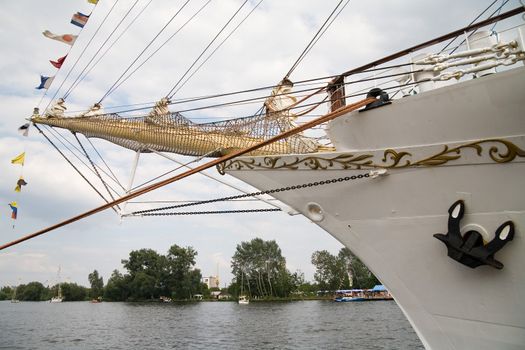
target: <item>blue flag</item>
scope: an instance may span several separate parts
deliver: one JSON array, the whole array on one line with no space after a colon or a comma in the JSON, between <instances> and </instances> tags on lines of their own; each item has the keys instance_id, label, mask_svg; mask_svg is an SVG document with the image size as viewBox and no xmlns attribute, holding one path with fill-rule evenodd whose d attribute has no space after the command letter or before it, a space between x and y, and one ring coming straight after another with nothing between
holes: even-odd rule
<instances>
[{"instance_id":1,"label":"blue flag","mask_svg":"<svg viewBox=\"0 0 525 350\"><path fill-rule=\"evenodd\" d=\"M48 89L52 83L54 79L54 77L50 77L42 76L41 74L40 80L41 78L41 82L40 85L35 89Z\"/></svg>"}]
</instances>

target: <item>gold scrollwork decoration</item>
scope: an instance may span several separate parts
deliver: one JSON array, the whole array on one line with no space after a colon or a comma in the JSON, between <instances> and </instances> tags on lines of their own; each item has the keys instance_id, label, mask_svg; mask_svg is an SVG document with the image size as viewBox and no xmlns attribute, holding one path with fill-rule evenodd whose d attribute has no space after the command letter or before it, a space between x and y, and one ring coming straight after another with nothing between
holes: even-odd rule
<instances>
[{"instance_id":1,"label":"gold scrollwork decoration","mask_svg":"<svg viewBox=\"0 0 525 350\"><path fill-rule=\"evenodd\" d=\"M517 157L525 157L525 151L521 149L514 144L508 141L504 140L499 140L499 142L503 143L507 148L503 154L499 150L495 145L489 149L489 155L495 162L500 163L504 163L509 162L513 160Z\"/></svg>"},{"instance_id":2,"label":"gold scrollwork decoration","mask_svg":"<svg viewBox=\"0 0 525 350\"><path fill-rule=\"evenodd\" d=\"M442 151L429 157L415 161L412 160L413 155L408 152L389 149L384 151L382 159L377 164L373 160L374 156L371 154L363 154L359 155L351 154L341 154L332 158L328 158L320 156L313 156L296 157L287 162L281 156L277 157L265 157L260 161L256 161L256 157L248 160L242 159L235 159L222 163L217 166L219 173L224 174L226 170L239 170L268 169L275 170L280 169L297 170L302 166L312 170L325 170L336 167L340 169L384 168L426 167L443 165L447 163L461 158L463 149L473 149L480 158L483 154L485 144L492 144L488 150L488 155L495 163L505 163L513 161L517 157L525 157L525 151L513 143L507 140L497 139L487 139L452 147L444 145Z\"/></svg>"},{"instance_id":3,"label":"gold scrollwork decoration","mask_svg":"<svg viewBox=\"0 0 525 350\"><path fill-rule=\"evenodd\" d=\"M405 152L398 152L392 149L388 149L384 151L384 155L381 162L385 163L387 162L387 158L388 158L394 162L388 167L393 167L397 166L402 159L403 157L408 156L408 157L412 156L411 153ZM405 164L407 167L410 163L409 159L408 161L407 159Z\"/></svg>"},{"instance_id":4,"label":"gold scrollwork decoration","mask_svg":"<svg viewBox=\"0 0 525 350\"><path fill-rule=\"evenodd\" d=\"M377 166L385 168L400 168L420 166L435 166L442 165L454 160L460 159L462 150L470 148L475 150L478 156L482 156L483 150L482 144L493 143L497 144L491 146L488 152L491 159L498 163L504 163L512 161L517 157L525 157L525 151L520 148L510 141L498 139L487 139L449 148L446 144L442 151L429 157L413 162L409 159L405 159L404 164L399 164L402 158L406 156L411 157L412 155L407 152L397 152L391 149L385 150L382 162L387 163L388 154L393 163L388 165L382 164ZM501 150L500 147L506 147Z\"/></svg>"},{"instance_id":5,"label":"gold scrollwork decoration","mask_svg":"<svg viewBox=\"0 0 525 350\"><path fill-rule=\"evenodd\" d=\"M264 157L261 162L256 162L253 157L249 160L239 159L230 160L217 166L219 173L224 174L225 170L252 170L256 168L261 169L271 169L275 170L280 169L297 170L302 165L312 170L325 170L338 165L343 169L360 169L364 166L371 166L373 155L369 154L356 155L350 154L343 154L332 158L326 158L317 156L297 157L288 162L284 161L281 157Z\"/></svg>"}]
</instances>

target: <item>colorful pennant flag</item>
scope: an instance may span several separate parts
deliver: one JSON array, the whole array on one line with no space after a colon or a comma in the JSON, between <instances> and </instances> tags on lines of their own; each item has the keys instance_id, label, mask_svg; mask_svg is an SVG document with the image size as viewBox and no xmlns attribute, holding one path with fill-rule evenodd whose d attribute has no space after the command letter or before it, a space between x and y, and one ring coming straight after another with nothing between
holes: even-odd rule
<instances>
[{"instance_id":1,"label":"colorful pennant flag","mask_svg":"<svg viewBox=\"0 0 525 350\"><path fill-rule=\"evenodd\" d=\"M89 3L94 4L96 5L98 2L98 0L88 0Z\"/></svg>"},{"instance_id":2,"label":"colorful pennant flag","mask_svg":"<svg viewBox=\"0 0 525 350\"><path fill-rule=\"evenodd\" d=\"M21 192L21 190L22 186L26 186L27 184L27 183L21 176L20 178L17 182L17 184L14 190L16 192Z\"/></svg>"},{"instance_id":3,"label":"colorful pennant flag","mask_svg":"<svg viewBox=\"0 0 525 350\"><path fill-rule=\"evenodd\" d=\"M40 80L41 78L41 82L40 85L35 89L48 89L51 85L54 79L54 75L53 77L49 77L43 76L41 74Z\"/></svg>"},{"instance_id":4,"label":"colorful pennant flag","mask_svg":"<svg viewBox=\"0 0 525 350\"><path fill-rule=\"evenodd\" d=\"M30 125L31 124L27 123L18 128L18 132L22 135L26 137L28 136L28 133Z\"/></svg>"},{"instance_id":5,"label":"colorful pennant flag","mask_svg":"<svg viewBox=\"0 0 525 350\"><path fill-rule=\"evenodd\" d=\"M22 153L11 160L11 163L14 164L19 164L23 166L24 165L25 157L25 152Z\"/></svg>"},{"instance_id":6,"label":"colorful pennant flag","mask_svg":"<svg viewBox=\"0 0 525 350\"><path fill-rule=\"evenodd\" d=\"M11 218L15 220L16 220L17 216L17 202L12 202L10 203L9 204L9 205L12 210Z\"/></svg>"},{"instance_id":7,"label":"colorful pennant flag","mask_svg":"<svg viewBox=\"0 0 525 350\"><path fill-rule=\"evenodd\" d=\"M43 32L43 35L47 37L48 38L59 41L72 46L76 40L78 36L70 34L57 35L47 30Z\"/></svg>"},{"instance_id":8,"label":"colorful pennant flag","mask_svg":"<svg viewBox=\"0 0 525 350\"><path fill-rule=\"evenodd\" d=\"M68 55L59 58L55 61L50 60L50 62L55 68L60 69L65 60L67 56Z\"/></svg>"},{"instance_id":9,"label":"colorful pennant flag","mask_svg":"<svg viewBox=\"0 0 525 350\"><path fill-rule=\"evenodd\" d=\"M84 26L87 22L89 18L89 15L82 14L81 12L78 12L72 16L71 23L79 27L83 28Z\"/></svg>"}]
</instances>

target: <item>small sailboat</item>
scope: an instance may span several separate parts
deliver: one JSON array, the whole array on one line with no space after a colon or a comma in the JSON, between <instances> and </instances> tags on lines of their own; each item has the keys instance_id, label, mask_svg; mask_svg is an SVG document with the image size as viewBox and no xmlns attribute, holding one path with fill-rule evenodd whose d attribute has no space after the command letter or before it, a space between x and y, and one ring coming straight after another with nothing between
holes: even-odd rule
<instances>
[{"instance_id":1,"label":"small sailboat","mask_svg":"<svg viewBox=\"0 0 525 350\"><path fill-rule=\"evenodd\" d=\"M59 282L58 287L57 295L51 298L50 302L53 303L59 303L63 301L63 298L60 284Z\"/></svg>"},{"instance_id":2,"label":"small sailboat","mask_svg":"<svg viewBox=\"0 0 525 350\"><path fill-rule=\"evenodd\" d=\"M17 299L17 287L14 287L14 288L12 296L11 303L17 303L21 302Z\"/></svg>"},{"instance_id":3,"label":"small sailboat","mask_svg":"<svg viewBox=\"0 0 525 350\"><path fill-rule=\"evenodd\" d=\"M242 272L241 275L241 289L238 300L238 303L242 305L243 304L249 304L249 300L248 296L245 295L243 289L243 278L244 272Z\"/></svg>"},{"instance_id":4,"label":"small sailboat","mask_svg":"<svg viewBox=\"0 0 525 350\"><path fill-rule=\"evenodd\" d=\"M57 295L52 297L50 301L52 303L58 303L62 302L64 298L63 299L62 293L60 279L60 272L61 268L59 267L57 274L58 285L57 294Z\"/></svg>"}]
</instances>

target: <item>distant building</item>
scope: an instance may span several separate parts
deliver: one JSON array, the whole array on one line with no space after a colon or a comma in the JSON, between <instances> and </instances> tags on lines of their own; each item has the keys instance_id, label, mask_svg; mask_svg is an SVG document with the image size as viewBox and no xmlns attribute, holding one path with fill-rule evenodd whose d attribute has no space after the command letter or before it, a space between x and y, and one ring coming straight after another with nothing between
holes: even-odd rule
<instances>
[{"instance_id":1,"label":"distant building","mask_svg":"<svg viewBox=\"0 0 525 350\"><path fill-rule=\"evenodd\" d=\"M218 297L219 300L228 300L232 299L232 296L230 294L223 292L221 292L221 293Z\"/></svg>"},{"instance_id":2,"label":"distant building","mask_svg":"<svg viewBox=\"0 0 525 350\"><path fill-rule=\"evenodd\" d=\"M215 276L211 276L207 277L203 277L201 281L207 285L209 289L212 288L219 288L219 278Z\"/></svg>"},{"instance_id":3,"label":"distant building","mask_svg":"<svg viewBox=\"0 0 525 350\"><path fill-rule=\"evenodd\" d=\"M221 295L221 291L213 291L210 293L210 297L213 299L219 299L220 295Z\"/></svg>"}]
</instances>

